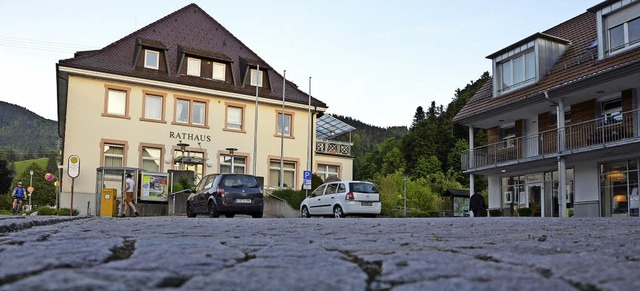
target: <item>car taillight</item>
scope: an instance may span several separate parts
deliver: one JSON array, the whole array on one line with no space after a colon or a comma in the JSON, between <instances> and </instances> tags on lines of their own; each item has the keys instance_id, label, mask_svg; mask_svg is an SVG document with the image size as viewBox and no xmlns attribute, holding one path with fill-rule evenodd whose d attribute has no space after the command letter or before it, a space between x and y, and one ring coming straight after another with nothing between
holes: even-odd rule
<instances>
[{"instance_id":1,"label":"car taillight","mask_svg":"<svg viewBox=\"0 0 640 291\"><path fill-rule=\"evenodd\" d=\"M355 200L354 193L352 192L348 192L345 197L345 200Z\"/></svg>"},{"instance_id":2,"label":"car taillight","mask_svg":"<svg viewBox=\"0 0 640 291\"><path fill-rule=\"evenodd\" d=\"M217 188L217 193L222 197L226 196L225 195L225 192L223 187L219 186Z\"/></svg>"}]
</instances>

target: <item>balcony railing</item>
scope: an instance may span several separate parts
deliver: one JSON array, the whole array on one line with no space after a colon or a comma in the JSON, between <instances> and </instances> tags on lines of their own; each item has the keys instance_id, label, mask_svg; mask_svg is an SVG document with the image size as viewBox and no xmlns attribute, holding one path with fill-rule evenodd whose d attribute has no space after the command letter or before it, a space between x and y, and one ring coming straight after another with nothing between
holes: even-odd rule
<instances>
[{"instance_id":1,"label":"balcony railing","mask_svg":"<svg viewBox=\"0 0 640 291\"><path fill-rule=\"evenodd\" d=\"M550 130L532 135L505 140L500 142L467 150L462 152L461 166L463 171L497 165L503 163L524 161L562 153L570 152L582 149L587 150L608 144L629 142L639 137L640 118L639 109L625 112L567 126L563 128Z\"/></svg>"},{"instance_id":2,"label":"balcony railing","mask_svg":"<svg viewBox=\"0 0 640 291\"><path fill-rule=\"evenodd\" d=\"M337 141L325 140L316 140L316 153L331 154L347 156L351 156L351 148L353 144L351 143Z\"/></svg>"}]
</instances>

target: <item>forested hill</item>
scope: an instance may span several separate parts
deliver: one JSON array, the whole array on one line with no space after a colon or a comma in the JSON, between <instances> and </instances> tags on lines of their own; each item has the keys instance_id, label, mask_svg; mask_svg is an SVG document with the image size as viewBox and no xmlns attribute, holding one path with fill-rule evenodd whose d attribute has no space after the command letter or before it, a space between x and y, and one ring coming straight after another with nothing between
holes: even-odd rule
<instances>
[{"instance_id":1,"label":"forested hill","mask_svg":"<svg viewBox=\"0 0 640 291\"><path fill-rule=\"evenodd\" d=\"M367 153L374 151L380 143L390 138L400 138L408 133L408 128L404 126L397 126L384 128L367 124L347 116L335 115L331 115L336 118L356 128L352 137L352 140L355 145L353 154L356 158L364 156Z\"/></svg>"},{"instance_id":2,"label":"forested hill","mask_svg":"<svg viewBox=\"0 0 640 291\"><path fill-rule=\"evenodd\" d=\"M45 151L55 149L57 145L58 136L57 132L57 121L46 119L38 115L23 107L2 101L0 101L0 151L5 152L10 151L19 154L32 154L37 157L43 155Z\"/></svg>"}]
</instances>

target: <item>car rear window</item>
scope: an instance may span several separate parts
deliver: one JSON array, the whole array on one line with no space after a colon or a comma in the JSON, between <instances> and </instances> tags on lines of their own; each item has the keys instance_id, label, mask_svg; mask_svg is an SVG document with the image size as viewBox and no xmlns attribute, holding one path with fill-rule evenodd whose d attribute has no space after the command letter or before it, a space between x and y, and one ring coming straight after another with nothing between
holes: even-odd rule
<instances>
[{"instance_id":1,"label":"car rear window","mask_svg":"<svg viewBox=\"0 0 640 291\"><path fill-rule=\"evenodd\" d=\"M374 185L370 183L350 183L349 182L351 191L355 192L366 193L377 193L378 191Z\"/></svg>"},{"instance_id":2,"label":"car rear window","mask_svg":"<svg viewBox=\"0 0 640 291\"><path fill-rule=\"evenodd\" d=\"M245 188L257 188L259 187L258 182L256 178L252 176L240 175L229 175L231 176L226 176L222 179L221 183L224 187Z\"/></svg>"}]
</instances>

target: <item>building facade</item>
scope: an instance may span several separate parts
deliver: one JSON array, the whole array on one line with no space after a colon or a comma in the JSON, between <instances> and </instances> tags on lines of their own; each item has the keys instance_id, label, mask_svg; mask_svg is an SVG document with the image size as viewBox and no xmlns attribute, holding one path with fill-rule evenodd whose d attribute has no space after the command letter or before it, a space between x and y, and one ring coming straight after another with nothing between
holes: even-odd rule
<instances>
[{"instance_id":1,"label":"building facade","mask_svg":"<svg viewBox=\"0 0 640 291\"><path fill-rule=\"evenodd\" d=\"M519 208L528 208L536 216L557 217L574 216L638 216L638 193L640 146L640 118L637 92L640 85L640 2L631 0L603 1L579 15L545 31L525 38L488 56L492 63L493 77L469 101L453 120L469 127L469 150L462 153L462 169L471 176L471 189L475 176L482 175L488 177L489 209L500 209L504 215L515 215ZM486 130L487 145L475 145L474 130Z\"/></svg>"},{"instance_id":2,"label":"building facade","mask_svg":"<svg viewBox=\"0 0 640 291\"><path fill-rule=\"evenodd\" d=\"M165 204L173 184L169 172L176 170L192 170L196 181L205 174L230 172L252 174L262 178L266 187L303 188L303 171L310 170L324 176L335 175L342 179L352 179L351 143L332 141L333 135L317 138L318 122L328 105L299 89L294 83L288 81L198 6L191 4L124 37L99 50L77 52L73 58L60 60L57 66L59 133L63 141L63 170L68 172L70 156L79 157L80 173L72 182L65 174L60 199L61 207L69 207L71 203L83 213L99 213L102 188L114 188L119 198L122 188L122 176L128 172L134 172L140 185L135 196L141 202Z\"/></svg>"}]
</instances>

